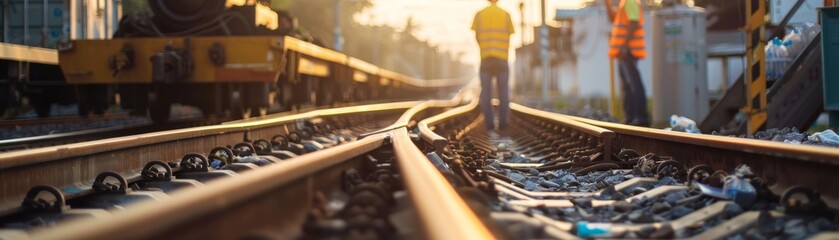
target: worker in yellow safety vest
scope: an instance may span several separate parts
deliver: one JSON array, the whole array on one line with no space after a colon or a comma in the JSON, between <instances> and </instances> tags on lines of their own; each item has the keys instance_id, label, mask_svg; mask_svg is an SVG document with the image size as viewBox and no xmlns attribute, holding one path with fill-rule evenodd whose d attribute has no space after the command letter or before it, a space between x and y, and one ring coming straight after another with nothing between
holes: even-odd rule
<instances>
[{"instance_id":1,"label":"worker in yellow safety vest","mask_svg":"<svg viewBox=\"0 0 839 240\"><path fill-rule=\"evenodd\" d=\"M476 39L480 48L481 63L480 68L480 80L482 89L479 100L481 109L484 115L487 128L491 130L495 128L491 100L493 90L492 85L493 79L497 80L499 104L499 122L498 127L502 130L506 128L508 122L510 110L509 105L509 67L508 58L510 35L514 33L514 28L509 14L497 5L498 0L489 0L490 6L483 9L476 14L473 21L472 28L476 35Z\"/></svg>"},{"instance_id":2,"label":"worker in yellow safety vest","mask_svg":"<svg viewBox=\"0 0 839 240\"><path fill-rule=\"evenodd\" d=\"M644 20L641 1L637 0L620 0L617 11L613 7L611 0L606 0L606 6L609 17L613 23L613 27L611 32L609 54L610 59L618 59L618 64L622 93L624 114L626 118L625 123L638 126L650 126L650 121L647 109L646 96L640 73L637 64L638 60L646 58L645 43L644 39L645 33L643 28Z\"/></svg>"}]
</instances>

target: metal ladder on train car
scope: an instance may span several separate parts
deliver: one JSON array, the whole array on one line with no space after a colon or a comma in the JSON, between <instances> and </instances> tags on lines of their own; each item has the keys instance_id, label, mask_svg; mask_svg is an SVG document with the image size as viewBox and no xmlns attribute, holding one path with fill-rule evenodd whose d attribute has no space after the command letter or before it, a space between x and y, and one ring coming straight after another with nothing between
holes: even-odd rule
<instances>
[{"instance_id":1,"label":"metal ladder on train car","mask_svg":"<svg viewBox=\"0 0 839 240\"><path fill-rule=\"evenodd\" d=\"M769 129L773 128L794 127L804 130L808 128L823 110L823 87L821 67L821 34L819 34L790 66L786 73L772 84L767 90L768 106L768 114L765 128ZM702 132L709 133L723 128L735 121L740 110L746 103L744 79L742 74L731 88L727 91L725 95L711 110L699 126ZM746 130L743 123L730 130L737 134L744 134Z\"/></svg>"},{"instance_id":2,"label":"metal ladder on train car","mask_svg":"<svg viewBox=\"0 0 839 240\"><path fill-rule=\"evenodd\" d=\"M821 45L821 34L818 34L808 45L802 53L795 59L781 78L775 80L767 89L767 118L764 125L765 129L789 127L795 127L805 131L818 117L823 110L823 88L821 62L822 58ZM744 80L744 75L741 75L731 88L727 91L725 95L712 109L699 125L700 130L705 133L709 133L727 128L723 133L728 134L745 134L747 131L745 123L736 118L746 104L746 92ZM799 0L797 4L793 7L778 28L782 30L804 0Z\"/></svg>"}]
</instances>

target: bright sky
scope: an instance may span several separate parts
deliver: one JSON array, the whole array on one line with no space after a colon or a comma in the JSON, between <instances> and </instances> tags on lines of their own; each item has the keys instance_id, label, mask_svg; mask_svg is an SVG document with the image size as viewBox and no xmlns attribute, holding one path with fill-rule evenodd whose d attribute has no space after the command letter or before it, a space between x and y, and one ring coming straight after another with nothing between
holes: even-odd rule
<instances>
[{"instance_id":1,"label":"bright sky","mask_svg":"<svg viewBox=\"0 0 839 240\"><path fill-rule=\"evenodd\" d=\"M479 60L479 54L473 33L470 28L475 13L489 4L487 0L373 0L374 6L369 10L357 16L358 21L365 24L379 25L383 24L403 29L406 21L411 16L420 29L416 33L420 39L428 40L435 45L452 52L464 52L463 61L476 65ZM511 49L520 46L522 41L519 2L525 2L525 8L526 24L530 27L524 32L528 43L532 41L532 32L529 28L540 23L539 17L540 0L499 0L499 5L511 14L512 20L516 26L516 33L511 38ZM554 14L554 9L561 8L578 8L584 0L546 0L549 23Z\"/></svg>"}]
</instances>

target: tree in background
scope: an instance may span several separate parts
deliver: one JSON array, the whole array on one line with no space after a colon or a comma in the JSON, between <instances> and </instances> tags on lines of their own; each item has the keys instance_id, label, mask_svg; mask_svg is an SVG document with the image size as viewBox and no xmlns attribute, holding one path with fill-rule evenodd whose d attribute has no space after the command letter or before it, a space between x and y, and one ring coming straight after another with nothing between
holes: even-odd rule
<instances>
[{"instance_id":1,"label":"tree in background","mask_svg":"<svg viewBox=\"0 0 839 240\"><path fill-rule=\"evenodd\" d=\"M355 15L374 5L370 0L342 0L340 21L344 40L344 50L346 54L394 71L418 78L449 78L464 77L471 73L472 67L464 64L449 53L440 51L426 42L416 38L412 31L417 27L410 19L405 31L400 31L389 26L369 26L360 24L355 21ZM288 10L293 15L298 18L300 26L306 29L311 35L320 40L328 47L333 46L334 13L334 0L273 0L271 6L275 8ZM450 65L444 67L440 65Z\"/></svg>"}]
</instances>

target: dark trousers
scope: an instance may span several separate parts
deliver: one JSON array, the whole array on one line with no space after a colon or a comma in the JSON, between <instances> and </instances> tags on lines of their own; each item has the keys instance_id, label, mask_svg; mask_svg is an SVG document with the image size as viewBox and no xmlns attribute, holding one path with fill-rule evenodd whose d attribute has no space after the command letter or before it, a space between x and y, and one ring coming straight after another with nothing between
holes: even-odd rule
<instances>
[{"instance_id":1,"label":"dark trousers","mask_svg":"<svg viewBox=\"0 0 839 240\"><path fill-rule=\"evenodd\" d=\"M497 80L498 93L498 97L500 101L499 108L499 128L506 128L508 121L510 111L509 106L509 66L506 60L494 58L482 59L480 69L481 91L479 103L484 116L488 128L493 129L495 125L493 121L494 117L491 101L493 91L492 86L492 79Z\"/></svg>"},{"instance_id":2,"label":"dark trousers","mask_svg":"<svg viewBox=\"0 0 839 240\"><path fill-rule=\"evenodd\" d=\"M645 91L637 65L637 59L629 54L623 54L618 59L618 64L622 90L623 107L627 123L649 123L649 117L647 111L647 103Z\"/></svg>"}]
</instances>

